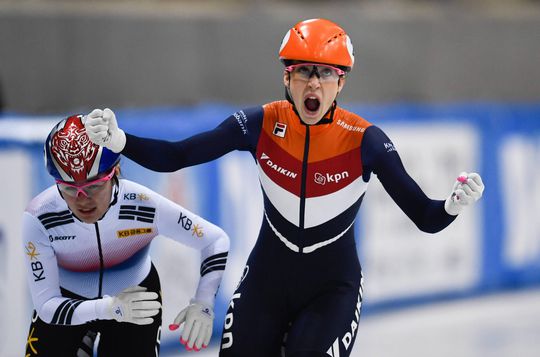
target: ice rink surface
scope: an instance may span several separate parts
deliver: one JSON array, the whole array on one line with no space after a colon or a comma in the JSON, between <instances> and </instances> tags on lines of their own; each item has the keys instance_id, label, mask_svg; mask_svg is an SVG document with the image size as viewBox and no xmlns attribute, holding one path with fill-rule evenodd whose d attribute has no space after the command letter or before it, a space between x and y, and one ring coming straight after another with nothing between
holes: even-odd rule
<instances>
[{"instance_id":1,"label":"ice rink surface","mask_svg":"<svg viewBox=\"0 0 540 357\"><path fill-rule=\"evenodd\" d=\"M356 357L484 357L540 357L540 287L472 298L408 308L365 316L361 318L356 342L351 356ZM197 357L218 356L217 345L207 350L188 354ZM161 356L170 357L188 355L179 348L176 353L168 344L162 352Z\"/></svg>"}]
</instances>

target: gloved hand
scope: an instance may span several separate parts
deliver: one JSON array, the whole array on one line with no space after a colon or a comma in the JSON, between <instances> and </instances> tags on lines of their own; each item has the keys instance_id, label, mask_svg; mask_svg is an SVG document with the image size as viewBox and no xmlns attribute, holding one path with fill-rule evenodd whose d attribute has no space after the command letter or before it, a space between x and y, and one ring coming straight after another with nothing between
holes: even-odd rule
<instances>
[{"instance_id":1,"label":"gloved hand","mask_svg":"<svg viewBox=\"0 0 540 357\"><path fill-rule=\"evenodd\" d=\"M92 142L105 147L116 153L121 152L125 146L126 138L124 131L118 127L117 121L114 112L108 108L103 109L105 110L95 109L86 116L85 124L86 132Z\"/></svg>"},{"instance_id":2,"label":"gloved hand","mask_svg":"<svg viewBox=\"0 0 540 357\"><path fill-rule=\"evenodd\" d=\"M174 321L174 323L169 325L169 330L176 330L181 324L185 322L183 332L179 342L185 345L187 351L193 350L197 351L208 346L212 334L214 314L212 307L199 301L191 300L190 305L183 309L177 316Z\"/></svg>"},{"instance_id":3,"label":"gloved hand","mask_svg":"<svg viewBox=\"0 0 540 357\"><path fill-rule=\"evenodd\" d=\"M155 292L146 291L147 288L139 286L133 286L125 289L116 296L106 296L102 299L107 300L106 313L110 319L114 319L119 322L127 322L142 325L152 324L154 320L152 317L158 314L162 304L157 300L159 295Z\"/></svg>"},{"instance_id":4,"label":"gloved hand","mask_svg":"<svg viewBox=\"0 0 540 357\"><path fill-rule=\"evenodd\" d=\"M479 174L477 173L470 173L462 172L456 180L453 187L451 195L446 199L444 207L447 213L451 215L458 215L464 207L471 205L479 199L481 198L485 187Z\"/></svg>"}]
</instances>

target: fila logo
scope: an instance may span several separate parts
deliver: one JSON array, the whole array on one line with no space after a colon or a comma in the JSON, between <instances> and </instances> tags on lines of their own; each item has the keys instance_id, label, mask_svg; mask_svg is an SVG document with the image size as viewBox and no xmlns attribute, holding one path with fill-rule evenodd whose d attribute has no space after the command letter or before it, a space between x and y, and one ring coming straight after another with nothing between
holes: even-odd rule
<instances>
[{"instance_id":1,"label":"fila logo","mask_svg":"<svg viewBox=\"0 0 540 357\"><path fill-rule=\"evenodd\" d=\"M277 122L276 122L274 127L273 132L274 135L279 137L284 138L286 131L287 125L283 123Z\"/></svg>"}]
</instances>

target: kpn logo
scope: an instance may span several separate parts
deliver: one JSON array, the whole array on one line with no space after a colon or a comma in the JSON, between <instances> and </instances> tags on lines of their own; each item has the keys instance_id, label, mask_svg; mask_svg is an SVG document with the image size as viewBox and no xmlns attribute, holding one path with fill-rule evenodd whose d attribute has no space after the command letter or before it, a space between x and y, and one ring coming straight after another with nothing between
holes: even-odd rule
<instances>
[{"instance_id":1,"label":"kpn logo","mask_svg":"<svg viewBox=\"0 0 540 357\"><path fill-rule=\"evenodd\" d=\"M328 173L322 174L318 172L317 171L314 175L314 179L315 183L322 185L324 185L327 183L337 183L343 179L349 177L349 175L348 171L342 171L344 172L334 174L330 174Z\"/></svg>"}]
</instances>

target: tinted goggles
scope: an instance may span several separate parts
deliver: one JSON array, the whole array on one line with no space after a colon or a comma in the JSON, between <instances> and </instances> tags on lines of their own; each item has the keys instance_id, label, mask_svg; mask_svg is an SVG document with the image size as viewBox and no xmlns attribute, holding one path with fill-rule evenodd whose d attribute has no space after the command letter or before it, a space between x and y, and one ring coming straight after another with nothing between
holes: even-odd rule
<instances>
[{"instance_id":1,"label":"tinted goggles","mask_svg":"<svg viewBox=\"0 0 540 357\"><path fill-rule=\"evenodd\" d=\"M307 81L314 75L322 82L329 81L337 81L340 77L345 75L345 71L339 68L332 66L324 64L308 63L301 63L299 64L292 65L285 67L285 70L290 73L293 78L302 80Z\"/></svg>"}]
</instances>

